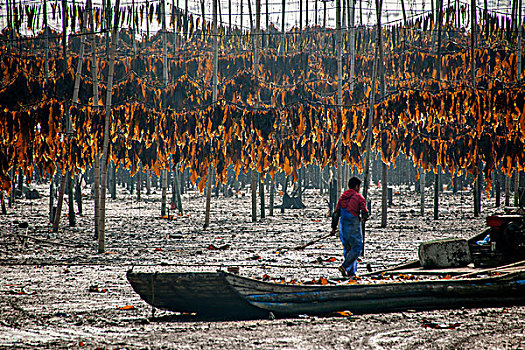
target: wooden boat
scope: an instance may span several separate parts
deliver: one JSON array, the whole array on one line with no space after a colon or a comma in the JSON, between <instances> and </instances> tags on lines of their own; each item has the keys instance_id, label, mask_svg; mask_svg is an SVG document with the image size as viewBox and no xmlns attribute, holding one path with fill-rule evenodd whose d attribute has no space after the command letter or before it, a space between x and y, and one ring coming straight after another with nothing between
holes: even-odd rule
<instances>
[{"instance_id":1,"label":"wooden boat","mask_svg":"<svg viewBox=\"0 0 525 350\"><path fill-rule=\"evenodd\" d=\"M133 288L146 302L160 309L183 312L194 312L202 316L210 316L225 319L242 319L267 317L271 311L275 316L306 314L327 314L338 311L348 310L355 314L366 313L445 308L525 304L525 261L499 268L487 270L478 269L475 273L466 274L448 279L426 280L378 283L363 283L332 285L294 285L265 282L232 274L224 271L200 273L145 273L128 271L127 277ZM418 268L413 264L403 266L405 270L395 270L382 272L387 273L406 272L408 267L414 271Z\"/></svg>"},{"instance_id":2,"label":"wooden boat","mask_svg":"<svg viewBox=\"0 0 525 350\"><path fill-rule=\"evenodd\" d=\"M348 310L355 314L398 311L410 309L416 310L445 308L525 304L525 270L519 270L490 277L393 282L371 284L361 284L322 286L303 286L268 283L225 273L224 276L228 283L254 306L281 315L314 314L327 314L338 311Z\"/></svg>"},{"instance_id":3,"label":"wooden boat","mask_svg":"<svg viewBox=\"0 0 525 350\"><path fill-rule=\"evenodd\" d=\"M216 317L223 319L245 319L266 317L269 312L251 305L247 300L239 295L227 282L221 272L184 273L158 273L134 272L130 270L126 276L132 287L147 303L159 309L179 312L196 313L203 316Z\"/></svg>"}]
</instances>

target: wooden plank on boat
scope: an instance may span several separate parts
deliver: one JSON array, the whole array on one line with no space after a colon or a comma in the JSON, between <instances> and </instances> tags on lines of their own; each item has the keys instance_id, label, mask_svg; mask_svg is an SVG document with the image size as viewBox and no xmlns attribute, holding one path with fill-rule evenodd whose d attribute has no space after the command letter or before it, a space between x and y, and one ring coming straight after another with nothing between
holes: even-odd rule
<instances>
[{"instance_id":1,"label":"wooden plank on boat","mask_svg":"<svg viewBox=\"0 0 525 350\"><path fill-rule=\"evenodd\" d=\"M486 274L494 272L501 272L505 270L510 268L519 267L519 270L525 269L525 260L522 260L517 262L497 267L490 268L484 269L479 269L454 277L457 278L466 278L482 274Z\"/></svg>"},{"instance_id":2,"label":"wooden plank on boat","mask_svg":"<svg viewBox=\"0 0 525 350\"><path fill-rule=\"evenodd\" d=\"M369 276L376 275L395 270L402 269L419 267L421 266L419 260L412 260L405 263L387 268L370 272L362 274L360 275L363 276Z\"/></svg>"},{"instance_id":3,"label":"wooden plank on boat","mask_svg":"<svg viewBox=\"0 0 525 350\"><path fill-rule=\"evenodd\" d=\"M417 267L419 268L405 269L393 270L384 272L385 275L405 274L406 275L424 275L428 276L435 275L446 275L453 276L466 274L473 271L473 267L444 268L428 269L421 267Z\"/></svg>"}]
</instances>

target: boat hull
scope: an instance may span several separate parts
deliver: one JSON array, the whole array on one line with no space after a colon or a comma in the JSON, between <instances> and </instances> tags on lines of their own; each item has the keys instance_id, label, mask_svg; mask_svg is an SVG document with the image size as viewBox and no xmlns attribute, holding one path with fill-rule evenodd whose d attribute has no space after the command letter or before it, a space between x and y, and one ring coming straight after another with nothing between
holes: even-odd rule
<instances>
[{"instance_id":1,"label":"boat hull","mask_svg":"<svg viewBox=\"0 0 525 350\"><path fill-rule=\"evenodd\" d=\"M326 314L338 311L348 310L356 314L398 311L410 309L418 310L463 307L508 305L519 304L525 304L525 273L509 276L479 279L415 281L378 284L358 284L338 286L307 286L285 285L263 282L225 273L225 277L229 284L235 289L253 305L277 314L289 315L306 314Z\"/></svg>"},{"instance_id":2,"label":"boat hull","mask_svg":"<svg viewBox=\"0 0 525 350\"><path fill-rule=\"evenodd\" d=\"M217 317L223 319L243 319L267 317L268 311L255 307L242 297L225 281L224 276L220 273L149 273L128 271L126 276L135 292L147 303L159 309L188 313L196 313L201 316Z\"/></svg>"}]
</instances>

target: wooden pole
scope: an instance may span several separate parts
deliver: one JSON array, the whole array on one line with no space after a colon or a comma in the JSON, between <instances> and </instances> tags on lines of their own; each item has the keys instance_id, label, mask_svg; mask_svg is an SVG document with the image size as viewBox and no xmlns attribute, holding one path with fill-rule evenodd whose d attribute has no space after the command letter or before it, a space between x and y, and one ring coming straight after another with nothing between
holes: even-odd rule
<instances>
[{"instance_id":1,"label":"wooden pole","mask_svg":"<svg viewBox=\"0 0 525 350\"><path fill-rule=\"evenodd\" d=\"M326 29L327 21L327 2L325 1L323 1L323 29Z\"/></svg>"},{"instance_id":2,"label":"wooden pole","mask_svg":"<svg viewBox=\"0 0 525 350\"><path fill-rule=\"evenodd\" d=\"M65 193L66 185L67 175L61 175L61 181L60 186L59 195L57 203L57 208L55 214L54 220L53 227L52 231L56 233L58 231L60 220L64 194Z\"/></svg>"},{"instance_id":3,"label":"wooden pole","mask_svg":"<svg viewBox=\"0 0 525 350\"><path fill-rule=\"evenodd\" d=\"M0 190L0 197L2 214L5 215L7 215L7 209L5 203L5 195L4 190Z\"/></svg>"},{"instance_id":4,"label":"wooden pole","mask_svg":"<svg viewBox=\"0 0 525 350\"><path fill-rule=\"evenodd\" d=\"M68 19L68 15L67 0L62 0L62 51L64 59L66 58L67 44L67 33Z\"/></svg>"},{"instance_id":5,"label":"wooden pole","mask_svg":"<svg viewBox=\"0 0 525 350\"><path fill-rule=\"evenodd\" d=\"M309 0L306 0L305 3L305 28L308 28L309 22Z\"/></svg>"},{"instance_id":6,"label":"wooden pole","mask_svg":"<svg viewBox=\"0 0 525 350\"><path fill-rule=\"evenodd\" d=\"M510 192L511 180L511 176L505 175L505 205L506 207L510 206L510 196L511 196Z\"/></svg>"},{"instance_id":7,"label":"wooden pole","mask_svg":"<svg viewBox=\"0 0 525 350\"><path fill-rule=\"evenodd\" d=\"M49 223L52 224L54 223L54 215L53 211L54 205L54 191L55 193L54 184L54 177L52 176L50 176L50 187L49 191L50 195L49 202Z\"/></svg>"},{"instance_id":8,"label":"wooden pole","mask_svg":"<svg viewBox=\"0 0 525 350\"><path fill-rule=\"evenodd\" d=\"M514 207L518 207L519 205L519 178L520 176L519 171L517 165L516 168L514 172Z\"/></svg>"},{"instance_id":9,"label":"wooden pole","mask_svg":"<svg viewBox=\"0 0 525 350\"><path fill-rule=\"evenodd\" d=\"M100 216L98 242L98 253L105 253L105 211L107 174L109 155L109 131L111 126L112 110L112 96L114 72L118 28L119 24L120 4L120 0L116 0L115 9L114 24L112 30L112 41L108 59L109 61L107 87L105 111L105 117L102 160L101 173L100 206Z\"/></svg>"},{"instance_id":10,"label":"wooden pole","mask_svg":"<svg viewBox=\"0 0 525 350\"><path fill-rule=\"evenodd\" d=\"M522 11L522 0L517 0L519 1L518 6L518 29L519 27L518 34L518 49L517 66L518 78L517 76L518 85L521 86L522 80L522 49L523 33L522 20L523 16Z\"/></svg>"},{"instance_id":11,"label":"wooden pole","mask_svg":"<svg viewBox=\"0 0 525 350\"><path fill-rule=\"evenodd\" d=\"M425 179L426 175L425 174L425 170L421 167L419 168L420 178L420 212L421 216L424 216L425 202Z\"/></svg>"},{"instance_id":12,"label":"wooden pole","mask_svg":"<svg viewBox=\"0 0 525 350\"><path fill-rule=\"evenodd\" d=\"M135 19L136 14L135 11L135 0L132 0L131 14L132 18L132 22L131 35L133 46L133 52L135 56L137 52L137 47L135 38L136 34Z\"/></svg>"},{"instance_id":13,"label":"wooden pole","mask_svg":"<svg viewBox=\"0 0 525 350\"><path fill-rule=\"evenodd\" d=\"M253 72L257 86L256 89L256 108L260 107L259 106L260 95L259 88L259 68L260 52L261 44L260 37L261 29L260 31L261 13L261 0L256 0L256 16L255 31L254 42L253 65ZM259 185L260 207L261 218L265 218L265 214L264 175L263 171L259 176L256 164L254 164L254 168L252 172L252 177L255 173L255 180L259 179ZM256 202L256 187L252 189L252 195ZM252 207L252 221L254 213L256 217L256 208ZM253 33L253 26L252 31ZM253 184L253 177L252 182Z\"/></svg>"},{"instance_id":14,"label":"wooden pole","mask_svg":"<svg viewBox=\"0 0 525 350\"><path fill-rule=\"evenodd\" d=\"M365 152L364 177L363 196L368 200L368 191L370 183L370 162L371 158L372 130L373 121L375 113L375 101L376 89L377 71L379 66L381 38L381 14L382 0L376 0L377 23L376 38L373 68L372 73L371 87L368 118Z\"/></svg>"},{"instance_id":15,"label":"wooden pole","mask_svg":"<svg viewBox=\"0 0 525 350\"><path fill-rule=\"evenodd\" d=\"M166 107L165 102L165 92L167 88L168 81L167 56L167 42L166 19L166 5L165 0L161 0L161 13L162 17L161 19L162 41L162 53L163 61L162 82L164 88L162 92L163 99L162 103L162 107L163 111ZM165 169L161 171L163 175L162 182L161 211L161 217L166 216L167 210L167 195L168 175L168 171L169 170ZM203 21L204 19L204 12L203 14ZM203 25L203 30L205 28Z\"/></svg>"},{"instance_id":16,"label":"wooden pole","mask_svg":"<svg viewBox=\"0 0 525 350\"><path fill-rule=\"evenodd\" d=\"M473 93L476 93L476 74L475 57L476 37L477 33L476 14L476 0L471 0L471 35L471 46L470 50L471 58L471 80ZM474 216L479 218L479 206L480 196L478 183L480 178L475 175L473 187L474 207Z\"/></svg>"},{"instance_id":17,"label":"wooden pole","mask_svg":"<svg viewBox=\"0 0 525 350\"><path fill-rule=\"evenodd\" d=\"M213 68L212 77L212 101L214 108L216 107L217 97L218 71L218 37L217 14L217 4L218 0L213 0L212 30L212 45L213 51L212 64ZM208 177L206 191L206 198L205 219L204 228L209 227L211 200L211 189L212 183L215 179L214 176L214 172L213 165L210 165L208 169Z\"/></svg>"},{"instance_id":18,"label":"wooden pole","mask_svg":"<svg viewBox=\"0 0 525 350\"><path fill-rule=\"evenodd\" d=\"M302 32L303 14L303 0L299 0L299 32Z\"/></svg>"},{"instance_id":19,"label":"wooden pole","mask_svg":"<svg viewBox=\"0 0 525 350\"><path fill-rule=\"evenodd\" d=\"M149 39L150 33L149 16L149 2L150 1L146 0L145 5L146 11L146 44Z\"/></svg>"},{"instance_id":20,"label":"wooden pole","mask_svg":"<svg viewBox=\"0 0 525 350\"><path fill-rule=\"evenodd\" d=\"M87 10L84 14L84 19L82 22L80 40L80 46L77 65L75 77L74 87L72 99L72 104L75 108L78 103L79 89L80 85L80 81L82 73L82 69L84 56L84 47L85 43L84 30L84 23L86 23L88 18ZM91 8L91 0L86 0L86 8Z\"/></svg>"},{"instance_id":21,"label":"wooden pole","mask_svg":"<svg viewBox=\"0 0 525 350\"><path fill-rule=\"evenodd\" d=\"M107 0L106 5L105 11L106 25L106 55L109 56L110 44L110 40L109 36L111 19L111 0Z\"/></svg>"},{"instance_id":22,"label":"wooden pole","mask_svg":"<svg viewBox=\"0 0 525 350\"><path fill-rule=\"evenodd\" d=\"M15 201L15 166L13 166L11 170L11 177L10 175L11 181L11 189L9 198L8 203L8 207L11 209Z\"/></svg>"},{"instance_id":23,"label":"wooden pole","mask_svg":"<svg viewBox=\"0 0 525 350\"><path fill-rule=\"evenodd\" d=\"M386 163L382 162L381 161L382 169L382 178L381 182L382 188L382 195L381 218L381 227L383 228L387 227L387 220L388 214L387 216L388 200L388 167Z\"/></svg>"},{"instance_id":24,"label":"wooden pole","mask_svg":"<svg viewBox=\"0 0 525 350\"><path fill-rule=\"evenodd\" d=\"M280 54L285 54L286 50L285 46L286 44L285 22L285 1L287 0L282 0L282 33L280 49Z\"/></svg>"},{"instance_id":25,"label":"wooden pole","mask_svg":"<svg viewBox=\"0 0 525 350\"><path fill-rule=\"evenodd\" d=\"M269 17L269 4L270 0L266 0L265 5L266 3L266 34L265 47L268 48L270 43L270 39L269 22L270 24Z\"/></svg>"},{"instance_id":26,"label":"wooden pole","mask_svg":"<svg viewBox=\"0 0 525 350\"><path fill-rule=\"evenodd\" d=\"M315 8L314 23L315 27L319 26L318 25L318 0L315 0L314 10Z\"/></svg>"},{"instance_id":27,"label":"wooden pole","mask_svg":"<svg viewBox=\"0 0 525 350\"><path fill-rule=\"evenodd\" d=\"M251 199L252 199L251 203L252 207L251 214L251 221L256 223L257 219L257 203L256 198L258 179L256 168L255 167L251 169L251 188L252 194Z\"/></svg>"},{"instance_id":28,"label":"wooden pole","mask_svg":"<svg viewBox=\"0 0 525 350\"><path fill-rule=\"evenodd\" d=\"M337 67L337 73L338 77L337 84L337 103L336 114L342 113L342 39L341 16L341 0L336 0L336 35ZM336 178L337 180L336 197L339 198L341 193L341 187L345 185L342 182L342 130L341 130L336 144L337 150L336 149L337 165L336 163L337 169Z\"/></svg>"},{"instance_id":29,"label":"wooden pole","mask_svg":"<svg viewBox=\"0 0 525 350\"><path fill-rule=\"evenodd\" d=\"M75 227L76 225L76 220L74 206L73 185L73 183L72 178L70 173L68 173L67 176L67 181L68 203L68 216L69 226L71 227Z\"/></svg>"},{"instance_id":30,"label":"wooden pole","mask_svg":"<svg viewBox=\"0 0 525 350\"><path fill-rule=\"evenodd\" d=\"M168 174L168 170L164 168L161 172L162 179L161 184L161 189L162 187L161 194L161 217L165 217L167 214L167 194Z\"/></svg>"},{"instance_id":31,"label":"wooden pole","mask_svg":"<svg viewBox=\"0 0 525 350\"><path fill-rule=\"evenodd\" d=\"M231 0L228 0L228 8L229 12L228 16L229 20L229 25L230 31L231 31L233 27L232 26L232 4ZM270 0L266 0L268 1Z\"/></svg>"},{"instance_id":32,"label":"wooden pole","mask_svg":"<svg viewBox=\"0 0 525 350\"><path fill-rule=\"evenodd\" d=\"M438 220L439 218L439 181L440 183L439 169L438 169L434 177L434 203L433 208L434 208L433 212L433 216L434 220Z\"/></svg>"},{"instance_id":33,"label":"wooden pole","mask_svg":"<svg viewBox=\"0 0 525 350\"><path fill-rule=\"evenodd\" d=\"M92 75L93 97L93 107L96 112L99 108L98 78L98 69L96 51L96 46L95 25L92 5L91 0L88 4L88 9L91 35L90 34L91 42L91 58L92 70L91 68ZM94 161L94 236L97 240L99 236L100 208L100 155L97 148Z\"/></svg>"},{"instance_id":34,"label":"wooden pole","mask_svg":"<svg viewBox=\"0 0 525 350\"><path fill-rule=\"evenodd\" d=\"M179 174L178 176L179 170L175 167L173 175L173 187L175 195L175 199L177 203L177 207L179 212L179 216L183 214L183 209L181 197L181 191L179 181Z\"/></svg>"},{"instance_id":35,"label":"wooden pole","mask_svg":"<svg viewBox=\"0 0 525 350\"><path fill-rule=\"evenodd\" d=\"M355 83L354 79L355 75L355 38L356 34L355 25L355 0L349 0L350 5L349 14L349 25L350 29L349 34L349 41L350 63L350 72L349 76L350 86L350 90L353 91L354 89Z\"/></svg>"},{"instance_id":36,"label":"wooden pole","mask_svg":"<svg viewBox=\"0 0 525 350\"><path fill-rule=\"evenodd\" d=\"M250 34L253 33L254 26L253 19L253 13L252 9L251 0L247 0L248 4L249 15L250 27Z\"/></svg>"},{"instance_id":37,"label":"wooden pole","mask_svg":"<svg viewBox=\"0 0 525 350\"><path fill-rule=\"evenodd\" d=\"M388 165L381 161L382 167L381 171L382 195L382 204L381 223L381 227L385 228L387 224L388 210ZM379 43L379 59L377 68L380 75L380 101L384 100L386 92L385 71L384 60L384 53L382 39L380 36ZM380 19L377 20L380 21Z\"/></svg>"},{"instance_id":38,"label":"wooden pole","mask_svg":"<svg viewBox=\"0 0 525 350\"><path fill-rule=\"evenodd\" d=\"M271 176L270 183L270 187L269 212L269 216L273 216L274 214L274 205L275 187L275 183L274 176Z\"/></svg>"},{"instance_id":39,"label":"wooden pole","mask_svg":"<svg viewBox=\"0 0 525 350\"><path fill-rule=\"evenodd\" d=\"M242 34L243 26L243 4L244 0L239 0L239 27Z\"/></svg>"},{"instance_id":40,"label":"wooden pole","mask_svg":"<svg viewBox=\"0 0 525 350\"><path fill-rule=\"evenodd\" d=\"M47 9L47 0L44 0L43 9L43 13L44 19L43 17L44 25L44 52L45 58L44 65L44 69L46 81L49 79L49 37L48 30Z\"/></svg>"},{"instance_id":41,"label":"wooden pole","mask_svg":"<svg viewBox=\"0 0 525 350\"><path fill-rule=\"evenodd\" d=\"M434 49L434 53L435 51L437 55L436 65L437 64L436 71L437 69L437 79L440 83L441 79L441 67L442 69L441 60L442 56L441 51L441 45L442 23L443 16L442 13L443 4L442 0L437 0L437 31ZM434 186L434 220L439 220L439 190L440 174L440 170L437 166L435 177Z\"/></svg>"},{"instance_id":42,"label":"wooden pole","mask_svg":"<svg viewBox=\"0 0 525 350\"><path fill-rule=\"evenodd\" d=\"M476 88L476 74L475 69L476 71L475 60L476 35L476 29L477 25L476 24L476 0L471 0L471 56L471 77L472 87L475 92Z\"/></svg>"},{"instance_id":43,"label":"wooden pole","mask_svg":"<svg viewBox=\"0 0 525 350\"><path fill-rule=\"evenodd\" d=\"M403 20L404 27L403 34L404 39L406 40L406 31L408 26L406 12L404 0L400 0L402 10Z\"/></svg>"}]
</instances>

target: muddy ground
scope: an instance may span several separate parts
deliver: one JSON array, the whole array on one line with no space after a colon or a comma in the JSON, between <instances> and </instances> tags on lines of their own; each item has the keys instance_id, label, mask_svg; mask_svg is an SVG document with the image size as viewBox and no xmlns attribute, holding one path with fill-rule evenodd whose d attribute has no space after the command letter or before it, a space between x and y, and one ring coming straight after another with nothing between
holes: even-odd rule
<instances>
[{"instance_id":1,"label":"muddy ground","mask_svg":"<svg viewBox=\"0 0 525 350\"><path fill-rule=\"evenodd\" d=\"M48 221L48 186L34 185L44 197L33 200L19 199L6 216L0 216L0 348L91 349L241 349L246 348L269 349L446 349L525 349L525 306L497 308L446 310L363 315L314 317L304 315L296 318L241 321L213 321L158 310L154 311L132 290L125 277L126 270L213 271L239 265L241 275L259 277L267 274L274 278L301 279L338 277L337 267L342 261L342 250L338 238L330 238L302 250L276 254L279 248L294 247L329 232L326 197L317 190L307 190L303 199L307 207L299 210L274 211L276 215L251 223L250 192L242 191L233 198L212 198L211 226L203 231L205 197L194 190L183 195L185 214L169 220L160 218L160 191L143 196L140 203L124 189L119 187L118 199L107 202L107 245L105 254L97 254L97 244L92 238L93 207L88 186L84 190L84 216L77 217L77 226L70 229L64 216L59 234L51 233ZM374 270L417 258L417 247L422 241L450 237L468 237L483 230L485 217L493 212L494 200L484 198L482 217L474 219L470 193L442 193L440 200L440 219L435 221L429 206L424 217L419 214L419 195L407 188L396 188L387 229L380 228L379 192L372 189L373 215L368 224L365 255L358 272L365 272L368 263ZM19 228L19 221L28 221L28 228ZM425 202L432 203L430 189ZM134 306L128 310L118 309L127 305ZM208 249L210 245L223 249ZM41 239L23 238L22 235Z\"/></svg>"}]
</instances>

